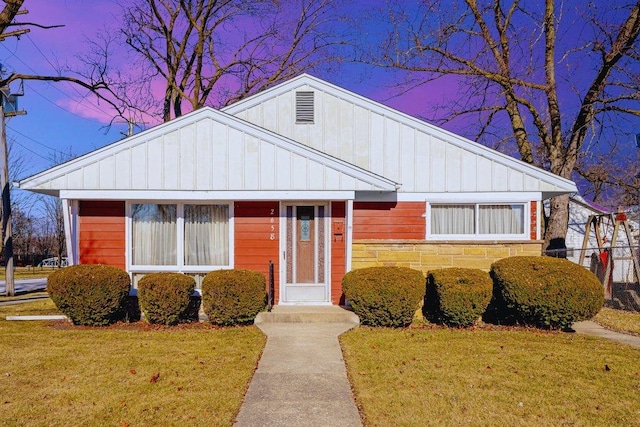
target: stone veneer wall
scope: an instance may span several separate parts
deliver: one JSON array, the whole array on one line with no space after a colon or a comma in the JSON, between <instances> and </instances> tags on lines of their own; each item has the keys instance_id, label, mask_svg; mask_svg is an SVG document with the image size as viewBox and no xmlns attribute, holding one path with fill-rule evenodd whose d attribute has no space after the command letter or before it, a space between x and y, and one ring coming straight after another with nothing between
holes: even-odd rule
<instances>
[{"instance_id":1,"label":"stone veneer wall","mask_svg":"<svg viewBox=\"0 0 640 427\"><path fill-rule=\"evenodd\" d=\"M430 242L410 240L387 241L373 240L355 240L352 247L352 269L376 266L397 266L408 267L427 272L431 270L450 267L476 268L488 271L492 263L500 259L513 256L541 256L543 241L539 240L530 241L478 242L462 241Z\"/></svg>"}]
</instances>

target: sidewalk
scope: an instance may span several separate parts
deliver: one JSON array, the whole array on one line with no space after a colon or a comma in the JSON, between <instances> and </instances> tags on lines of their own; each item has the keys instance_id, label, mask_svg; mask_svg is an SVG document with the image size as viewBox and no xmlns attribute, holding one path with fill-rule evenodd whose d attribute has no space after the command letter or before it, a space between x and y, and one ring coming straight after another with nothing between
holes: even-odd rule
<instances>
[{"instance_id":1,"label":"sidewalk","mask_svg":"<svg viewBox=\"0 0 640 427\"><path fill-rule=\"evenodd\" d=\"M341 350L338 340L339 335L357 325L357 323L340 321L335 323L322 319L306 319L297 321L303 323L285 323L280 320L255 323L268 337L267 343L236 420L235 427L256 426L339 426L349 427L362 425L347 377Z\"/></svg>"},{"instance_id":2,"label":"sidewalk","mask_svg":"<svg viewBox=\"0 0 640 427\"><path fill-rule=\"evenodd\" d=\"M575 323L572 328L576 333L604 338L636 347L640 347L640 337L633 335L621 333L609 330L592 321L584 321Z\"/></svg>"}]
</instances>

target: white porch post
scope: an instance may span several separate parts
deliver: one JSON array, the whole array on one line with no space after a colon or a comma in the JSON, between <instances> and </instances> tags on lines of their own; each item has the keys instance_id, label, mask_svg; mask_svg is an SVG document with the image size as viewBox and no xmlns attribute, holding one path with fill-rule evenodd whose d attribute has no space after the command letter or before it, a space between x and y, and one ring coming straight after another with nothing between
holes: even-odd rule
<instances>
[{"instance_id":1,"label":"white porch post","mask_svg":"<svg viewBox=\"0 0 640 427\"><path fill-rule=\"evenodd\" d=\"M78 204L78 200L71 200L64 198L62 200L62 205L64 224L67 255L69 265L77 265L79 260L78 249Z\"/></svg>"},{"instance_id":2,"label":"white porch post","mask_svg":"<svg viewBox=\"0 0 640 427\"><path fill-rule=\"evenodd\" d=\"M353 231L353 199L346 200L346 244L345 253L346 263L345 267L347 272L351 271L352 261L352 253Z\"/></svg>"}]
</instances>

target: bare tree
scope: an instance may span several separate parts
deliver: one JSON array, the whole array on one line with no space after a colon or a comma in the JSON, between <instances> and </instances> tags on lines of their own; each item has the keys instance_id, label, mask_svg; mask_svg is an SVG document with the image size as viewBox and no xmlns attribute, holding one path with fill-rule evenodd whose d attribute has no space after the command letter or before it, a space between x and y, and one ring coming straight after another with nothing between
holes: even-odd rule
<instances>
[{"instance_id":1,"label":"bare tree","mask_svg":"<svg viewBox=\"0 0 640 427\"><path fill-rule=\"evenodd\" d=\"M164 122L183 114L183 109L194 110L206 105L221 106L253 94L271 85L288 79L304 71L327 66L331 49L343 43L337 29L339 22L339 3L334 0L298 0L283 2L276 0L138 0L120 3L122 14L120 34L131 51L126 72L118 72L112 67L102 69L111 75L112 87L121 87L120 95L133 92L140 96L128 98L137 111L150 111L138 104L149 104L149 95L155 98L157 114ZM105 64L104 58L112 56L108 48L114 44L111 36L104 35L92 44L92 52L84 61L89 64ZM158 87L162 87L160 96L154 96Z\"/></svg>"},{"instance_id":2,"label":"bare tree","mask_svg":"<svg viewBox=\"0 0 640 427\"><path fill-rule=\"evenodd\" d=\"M640 156L630 156L628 151L615 146L604 153L591 153L580 157L575 168L580 177L588 182L589 186L585 188L583 195L601 205L606 206L614 211L620 206L624 207L637 206L640 188L637 177L640 172Z\"/></svg>"},{"instance_id":3,"label":"bare tree","mask_svg":"<svg viewBox=\"0 0 640 427\"><path fill-rule=\"evenodd\" d=\"M540 166L562 177L571 178L579 159L592 144L588 142L602 133L614 138L624 131L610 125L621 122L621 116L640 117L637 101L640 97L638 34L640 30L640 1L611 0L600 10L593 1L585 4L564 3L557 9L555 0L536 1L472 0L459 1L429 0L421 3L419 10L408 11L402 1L387 9L392 27L380 50L364 54L360 59L370 63L407 72L407 88L453 75L463 89L456 101L449 103L447 118L464 118L470 137L492 145L501 145L506 152L512 150L503 143L510 142L523 161ZM546 246L553 240L564 242L568 221L568 195L552 198L545 233Z\"/></svg>"},{"instance_id":4,"label":"bare tree","mask_svg":"<svg viewBox=\"0 0 640 427\"><path fill-rule=\"evenodd\" d=\"M5 34L8 28L13 25L13 21L15 17L19 12L25 0L3 0L5 5L0 14L0 35Z\"/></svg>"},{"instance_id":5,"label":"bare tree","mask_svg":"<svg viewBox=\"0 0 640 427\"><path fill-rule=\"evenodd\" d=\"M48 196L44 196L42 201L44 210L44 218L41 219L45 222L48 236L51 243L51 248L54 256L58 258L59 264L59 268L62 264L62 259L66 254L66 244L63 213L62 208L62 202L60 198Z\"/></svg>"}]
</instances>

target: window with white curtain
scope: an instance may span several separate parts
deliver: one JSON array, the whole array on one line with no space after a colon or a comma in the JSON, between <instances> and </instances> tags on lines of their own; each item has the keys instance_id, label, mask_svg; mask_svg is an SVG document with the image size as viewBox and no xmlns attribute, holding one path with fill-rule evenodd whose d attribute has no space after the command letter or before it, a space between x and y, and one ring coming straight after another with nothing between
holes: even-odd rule
<instances>
[{"instance_id":1,"label":"window with white curtain","mask_svg":"<svg viewBox=\"0 0 640 427\"><path fill-rule=\"evenodd\" d=\"M180 270L197 270L197 266L228 266L230 262L229 247L229 205L173 204L141 204L131 204L131 265L136 266L162 266Z\"/></svg>"},{"instance_id":2,"label":"window with white curtain","mask_svg":"<svg viewBox=\"0 0 640 427\"><path fill-rule=\"evenodd\" d=\"M168 204L135 204L131 206L132 228L132 263L138 265L177 265L177 206Z\"/></svg>"},{"instance_id":3,"label":"window with white curtain","mask_svg":"<svg viewBox=\"0 0 640 427\"><path fill-rule=\"evenodd\" d=\"M525 237L525 217L526 211L524 203L508 204L477 204L468 203L464 204L430 204L430 222L428 226L430 235L438 237L450 237L467 238L487 236L502 236Z\"/></svg>"},{"instance_id":4,"label":"window with white curtain","mask_svg":"<svg viewBox=\"0 0 640 427\"><path fill-rule=\"evenodd\" d=\"M229 210L227 205L185 205L184 210L184 253L185 265L226 265L230 262L228 250L229 246Z\"/></svg>"}]
</instances>

